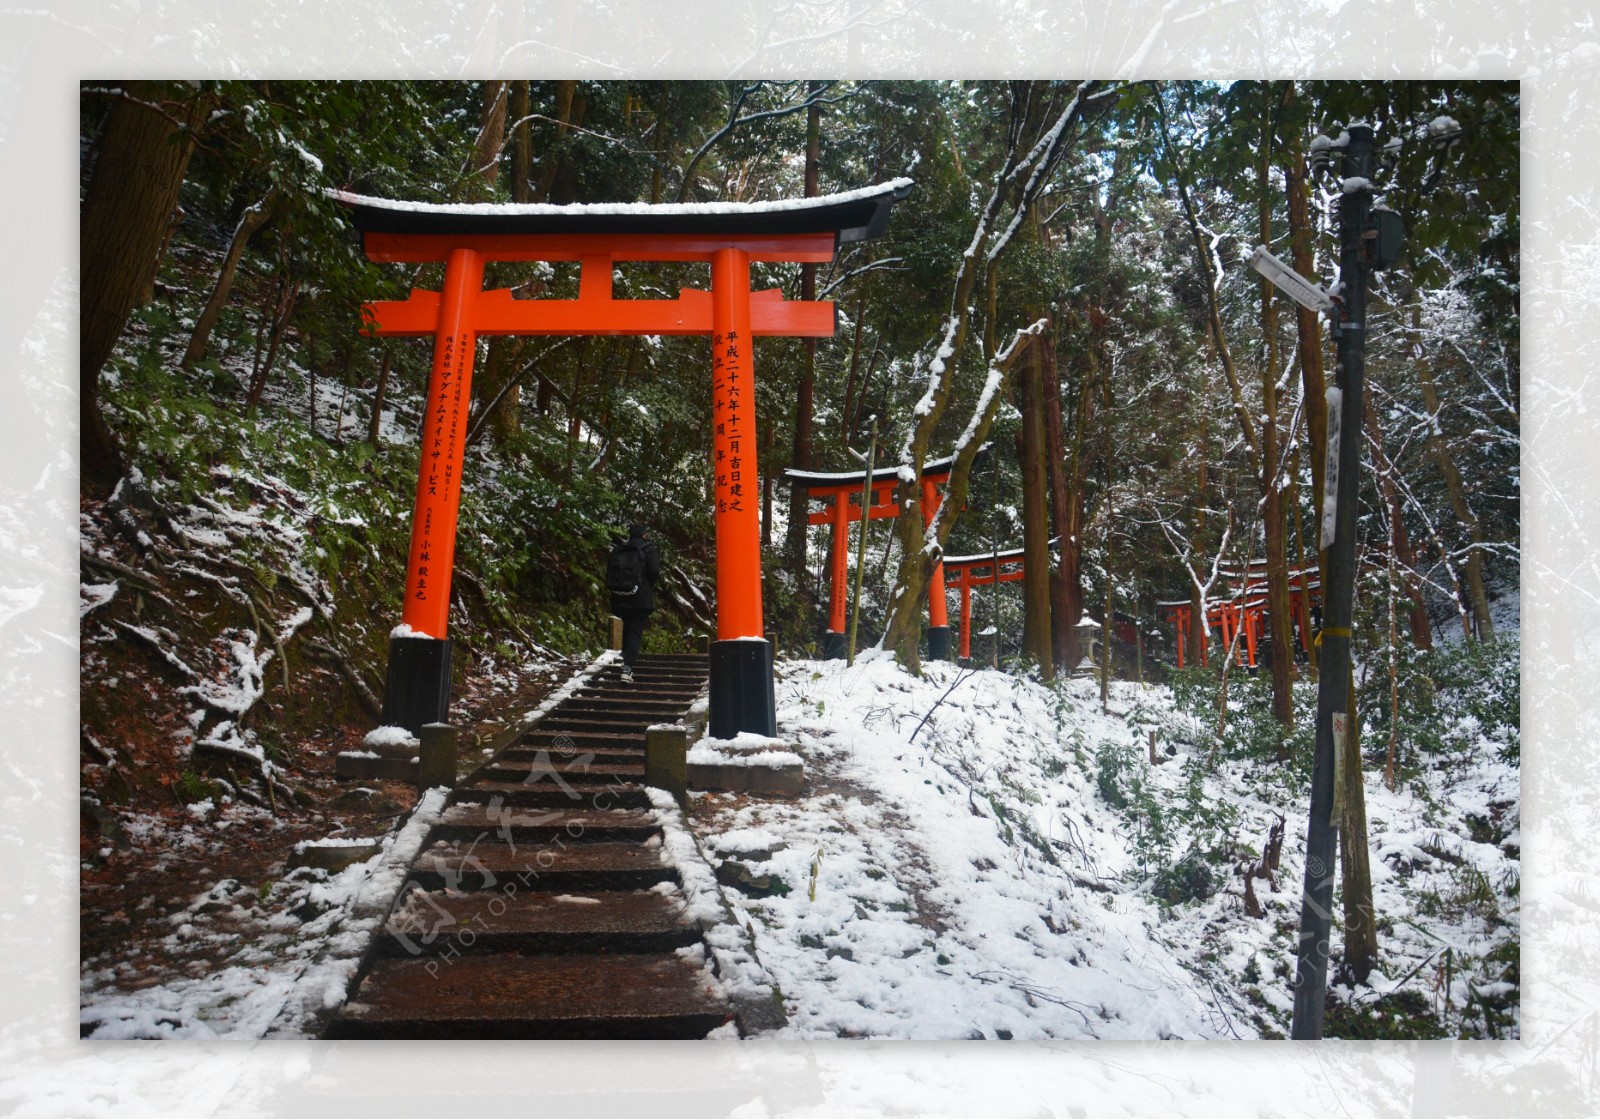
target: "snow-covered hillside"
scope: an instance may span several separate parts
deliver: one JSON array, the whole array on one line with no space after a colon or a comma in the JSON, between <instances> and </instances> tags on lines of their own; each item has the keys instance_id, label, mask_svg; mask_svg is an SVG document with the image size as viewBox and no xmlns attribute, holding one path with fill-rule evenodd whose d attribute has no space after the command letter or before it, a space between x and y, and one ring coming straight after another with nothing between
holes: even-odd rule
<instances>
[{"instance_id":1,"label":"snow-covered hillside","mask_svg":"<svg viewBox=\"0 0 1600 1120\"><path fill-rule=\"evenodd\" d=\"M782 989L792 1019L785 1035L924 1038L1074 1038L1259 1037L1288 1033L1307 799L1267 764L1212 757L1192 719L1175 708L1170 689L1113 682L1109 714L1101 713L1097 682L1073 679L1053 688L1003 673L934 663L919 681L878 653L856 663L795 661L780 665L778 720L808 764L808 791L793 802L716 793L696 796L693 822L708 853L735 862L723 875L761 955ZM1360 995L1334 990L1329 1029L1358 1015L1363 1037L1485 1032L1481 1011L1464 1011L1472 998L1509 1010L1495 1017L1501 1033L1516 1033L1516 990L1498 966L1516 959L1518 769L1487 750L1478 758L1441 765L1391 793L1377 773L1366 776L1382 963ZM1247 915L1241 867L1254 864L1280 813L1287 833L1275 882L1253 880L1263 917ZM1150 732L1160 745L1151 764Z\"/></svg>"}]
</instances>

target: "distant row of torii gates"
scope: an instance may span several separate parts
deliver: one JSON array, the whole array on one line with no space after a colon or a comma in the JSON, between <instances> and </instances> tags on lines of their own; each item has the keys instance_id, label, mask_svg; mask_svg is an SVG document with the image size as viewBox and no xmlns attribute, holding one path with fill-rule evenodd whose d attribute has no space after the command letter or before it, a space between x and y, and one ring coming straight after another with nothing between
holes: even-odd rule
<instances>
[{"instance_id":1,"label":"distant row of torii gates","mask_svg":"<svg viewBox=\"0 0 1600 1120\"><path fill-rule=\"evenodd\" d=\"M1206 601L1206 630L1219 632L1222 648L1234 648L1237 663L1252 669L1258 666L1258 653L1269 615L1266 562L1257 560L1246 567L1220 565L1217 571L1230 581L1227 596ZM1321 617L1322 594L1320 579L1314 569L1293 569L1288 572L1290 620L1303 653L1310 658ZM1194 605L1191 600L1159 601L1157 607L1174 629L1175 664L1180 670L1194 657L1187 648L1193 631ZM1209 665L1208 640L1198 650L1200 665Z\"/></svg>"},{"instance_id":2,"label":"distant row of torii gates","mask_svg":"<svg viewBox=\"0 0 1600 1120\"><path fill-rule=\"evenodd\" d=\"M847 618L849 525L863 521L863 498L867 496L866 521L897 517L900 511L893 494L899 480L897 466L874 470L869 491L866 471L819 472L790 469L784 473L791 484L805 489L810 501L824 506L808 513L808 524L830 526L828 620L822 643L823 657L843 657ZM960 590L960 659L971 658L971 588L1026 579L1024 549L1015 548L991 553L944 557L929 579L929 659L949 659L949 623L946 597L947 581ZM1257 669L1269 613L1265 561L1255 561L1246 568L1223 565L1217 570L1230 581L1227 594L1206 603L1206 630L1220 635L1220 646L1234 649L1238 665ZM1305 655L1310 658L1321 613L1321 582L1314 570L1296 568L1288 573L1291 626ZM1188 600L1158 601L1157 608L1174 628L1175 665L1181 669L1194 659L1188 648L1193 630L1193 604ZM928 461L920 479L921 512L925 528L938 510L954 459ZM1209 637L1197 650L1201 666L1209 665ZM1114 620L1113 635L1125 629Z\"/></svg>"}]
</instances>

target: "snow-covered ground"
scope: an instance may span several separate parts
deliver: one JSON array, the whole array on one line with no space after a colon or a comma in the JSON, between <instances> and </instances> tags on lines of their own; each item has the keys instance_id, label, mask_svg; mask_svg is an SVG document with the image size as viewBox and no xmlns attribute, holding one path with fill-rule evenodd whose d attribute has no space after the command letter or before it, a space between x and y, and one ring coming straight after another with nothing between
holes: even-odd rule
<instances>
[{"instance_id":1,"label":"snow-covered ground","mask_svg":"<svg viewBox=\"0 0 1600 1120\"><path fill-rule=\"evenodd\" d=\"M1073 679L1051 687L1003 673L933 663L919 681L878 652L847 668L841 661L779 663L779 724L808 765L808 791L793 801L698 794L692 824L708 852L737 862L751 889L729 891L791 1013L787 1037L1068 1038L1257 1037L1287 1033L1305 827L1305 796L1262 764L1211 759L1167 688L1113 682L1109 714L1101 714L1097 682ZM1458 1026L1469 983L1487 983L1466 964L1516 936L1518 768L1490 755L1388 791L1377 773L1366 778L1382 961L1356 1003L1373 1005L1389 990L1432 991L1445 1021ZM1264 917L1247 916L1240 867L1258 855L1279 813L1285 818L1284 856L1274 884L1253 880ZM1503 845L1476 841L1467 820L1507 817ZM1442 953L1451 948L1454 1021L1443 1007ZM1149 732L1163 744L1158 765L1149 762Z\"/></svg>"},{"instance_id":2,"label":"snow-covered ground","mask_svg":"<svg viewBox=\"0 0 1600 1120\"><path fill-rule=\"evenodd\" d=\"M1169 688L1114 682L1103 714L1094 680L1066 680L1052 687L1005 673L930 663L920 680L870 651L855 664L792 660L778 664L779 727L807 765L807 791L795 799L697 793L689 823L705 853L724 861L725 896L782 994L791 1019L779 1037L1071 1039L1248 1038L1283 1034L1288 1026L1304 835L1304 790L1266 763L1211 757L1206 731L1176 707ZM1517 767L1489 749L1441 762L1390 792L1377 772L1366 783L1381 966L1358 992L1336 986L1331 1004L1371 1019L1367 1036L1394 1036L1420 1015L1446 1033L1482 1033L1469 999L1506 1004L1503 1034L1519 1033L1519 992L1495 970L1519 940L1520 791ZM91 964L82 977L82 1021L91 1037L247 1038L303 1035L339 997L434 807L427 804L374 858L336 873L300 869L262 889L225 879L170 918L173 956L202 941L218 944L211 971L152 984L111 961ZM1274 881L1253 880L1262 917L1246 913L1241 867L1254 862L1280 813L1286 822L1281 866ZM1397 1016L1392 992L1411 998Z\"/></svg>"},{"instance_id":3,"label":"snow-covered ground","mask_svg":"<svg viewBox=\"0 0 1600 1120\"><path fill-rule=\"evenodd\" d=\"M228 949L221 968L198 976L153 983L141 980L136 969L110 961L87 969L80 980L80 1021L85 1037L93 1039L245 1039L315 1035L327 1015L342 1004L363 954L402 886L406 873L444 807L445 790L429 790L401 828L381 838L380 851L368 859L335 872L301 867L261 890L228 878L197 895L188 907L171 915L167 949L178 956L195 940L217 941Z\"/></svg>"}]
</instances>

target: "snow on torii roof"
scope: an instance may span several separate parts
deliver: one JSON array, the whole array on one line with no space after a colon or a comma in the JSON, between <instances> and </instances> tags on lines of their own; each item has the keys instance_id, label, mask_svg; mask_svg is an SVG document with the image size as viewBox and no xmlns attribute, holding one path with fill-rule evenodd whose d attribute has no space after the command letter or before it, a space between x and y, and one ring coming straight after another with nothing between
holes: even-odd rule
<instances>
[{"instance_id":1,"label":"snow on torii roof","mask_svg":"<svg viewBox=\"0 0 1600 1120\"><path fill-rule=\"evenodd\" d=\"M959 556L944 556L941 561L947 568L953 566L978 566L996 559L1002 563L1025 558L1026 547L1020 546L993 553L983 553ZM1052 537L1046 544L1051 552L1059 549L1060 537Z\"/></svg>"},{"instance_id":2,"label":"snow on torii roof","mask_svg":"<svg viewBox=\"0 0 1600 1120\"><path fill-rule=\"evenodd\" d=\"M817 472L786 468L783 474L788 481L805 485L814 490L853 484L860 487L866 480L866 470L838 472ZM955 460L954 455L925 462L922 471L923 477L949 474ZM872 476L874 484L898 479L899 465L893 465L875 469ZM990 444L985 442L980 448L975 458L975 466L985 458Z\"/></svg>"},{"instance_id":3,"label":"snow on torii roof","mask_svg":"<svg viewBox=\"0 0 1600 1120\"><path fill-rule=\"evenodd\" d=\"M942 562L946 568L957 566L977 566L997 560L1003 564L1009 561L1023 558L1025 550L1022 546L1010 549L1002 550L997 553L985 553L961 556L943 556Z\"/></svg>"},{"instance_id":4,"label":"snow on torii roof","mask_svg":"<svg viewBox=\"0 0 1600 1120\"><path fill-rule=\"evenodd\" d=\"M440 204L378 198L338 190L328 191L330 197L350 208L353 223L361 233L482 235L525 234L677 234L730 236L834 233L838 245L874 239L886 230L892 204L909 196L914 183L908 178L898 178L879 185L826 196L752 203L604 203L567 205L474 203Z\"/></svg>"}]
</instances>

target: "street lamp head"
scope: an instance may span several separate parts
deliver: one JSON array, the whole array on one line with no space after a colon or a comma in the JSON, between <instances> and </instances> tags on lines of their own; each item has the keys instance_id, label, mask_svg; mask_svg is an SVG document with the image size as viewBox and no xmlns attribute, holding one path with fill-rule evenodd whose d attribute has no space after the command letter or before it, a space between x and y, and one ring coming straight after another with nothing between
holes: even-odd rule
<instances>
[{"instance_id":1,"label":"street lamp head","mask_svg":"<svg viewBox=\"0 0 1600 1120\"><path fill-rule=\"evenodd\" d=\"M1257 246L1248 259L1249 265L1284 294L1308 309L1321 313L1330 312L1333 306L1333 300L1323 288L1302 276L1290 266L1276 257L1264 246Z\"/></svg>"}]
</instances>

